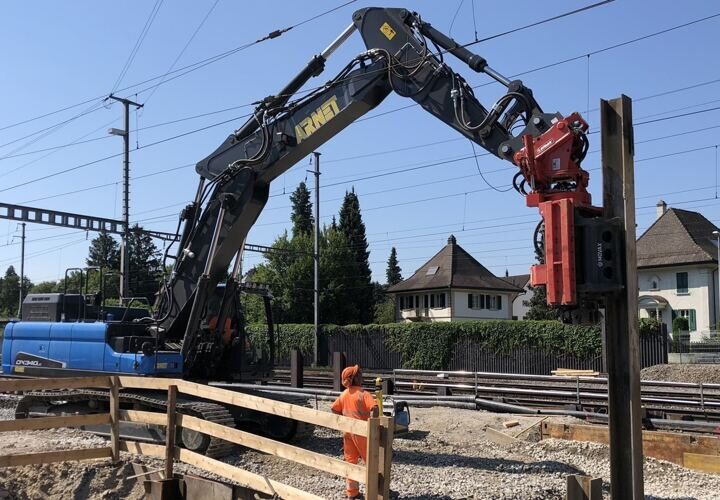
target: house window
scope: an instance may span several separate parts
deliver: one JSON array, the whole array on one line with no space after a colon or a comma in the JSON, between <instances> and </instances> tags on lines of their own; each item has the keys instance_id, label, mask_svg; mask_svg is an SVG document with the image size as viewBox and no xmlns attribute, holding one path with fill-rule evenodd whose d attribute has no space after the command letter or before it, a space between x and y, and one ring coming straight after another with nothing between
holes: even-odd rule
<instances>
[{"instance_id":1,"label":"house window","mask_svg":"<svg viewBox=\"0 0 720 500\"><path fill-rule=\"evenodd\" d=\"M688 272L677 272L676 275L676 294L688 294Z\"/></svg>"},{"instance_id":2,"label":"house window","mask_svg":"<svg viewBox=\"0 0 720 500\"><path fill-rule=\"evenodd\" d=\"M468 308L473 309L502 310L502 296L498 295L474 294L468 294Z\"/></svg>"},{"instance_id":3,"label":"house window","mask_svg":"<svg viewBox=\"0 0 720 500\"><path fill-rule=\"evenodd\" d=\"M659 290L659 281L660 281L658 276L652 276L650 279L650 290L655 291Z\"/></svg>"},{"instance_id":4,"label":"house window","mask_svg":"<svg viewBox=\"0 0 720 500\"><path fill-rule=\"evenodd\" d=\"M426 295L424 295L424 307L426 310L429 306L429 297L426 293Z\"/></svg>"},{"instance_id":5,"label":"house window","mask_svg":"<svg viewBox=\"0 0 720 500\"><path fill-rule=\"evenodd\" d=\"M677 310L677 316L684 317L688 319L688 325L689 331L697 331L696 316L696 309L688 309L686 310Z\"/></svg>"},{"instance_id":6,"label":"house window","mask_svg":"<svg viewBox=\"0 0 720 500\"><path fill-rule=\"evenodd\" d=\"M436 293L430 295L430 308L446 308L446 303L445 292L442 293Z\"/></svg>"},{"instance_id":7,"label":"house window","mask_svg":"<svg viewBox=\"0 0 720 500\"><path fill-rule=\"evenodd\" d=\"M420 305L420 297L419 295L415 295L414 298L415 308L418 309L419 309Z\"/></svg>"}]
</instances>

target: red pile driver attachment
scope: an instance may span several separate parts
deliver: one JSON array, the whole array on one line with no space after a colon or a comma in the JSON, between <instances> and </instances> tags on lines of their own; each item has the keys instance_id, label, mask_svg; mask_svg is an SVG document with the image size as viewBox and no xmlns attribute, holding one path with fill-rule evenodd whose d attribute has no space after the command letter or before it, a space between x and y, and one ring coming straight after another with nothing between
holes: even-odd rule
<instances>
[{"instance_id":1,"label":"red pile driver attachment","mask_svg":"<svg viewBox=\"0 0 720 500\"><path fill-rule=\"evenodd\" d=\"M615 230L616 226L601 218L602 209L591 205L591 194L587 190L589 174L579 166L587 150L586 132L589 126L576 112L566 118L557 119L547 131L537 137L523 136L523 148L515 154L514 161L520 168L527 184L530 188L526 198L527 206L538 207L543 221L542 242L543 263L531 267L531 286L545 285L548 304L560 306L577 306L579 292L601 293L617 289L620 283L615 260L620 257L621 241L619 233Z\"/></svg>"}]
</instances>

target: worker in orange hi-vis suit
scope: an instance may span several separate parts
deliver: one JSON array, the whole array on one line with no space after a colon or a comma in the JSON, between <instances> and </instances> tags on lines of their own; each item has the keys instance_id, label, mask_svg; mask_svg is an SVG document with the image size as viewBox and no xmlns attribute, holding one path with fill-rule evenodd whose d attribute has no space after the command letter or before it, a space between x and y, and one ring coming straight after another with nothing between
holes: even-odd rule
<instances>
[{"instance_id":1,"label":"worker in orange hi-vis suit","mask_svg":"<svg viewBox=\"0 0 720 500\"><path fill-rule=\"evenodd\" d=\"M358 365L354 365L343 370L341 377L342 385L346 388L330 407L333 413L356 419L367 421L378 406L372 393L362 390L362 374ZM344 460L352 464L357 464L360 457L365 463L367 460L366 454L367 438L349 433L343 433ZM346 493L348 498L361 498L358 482L347 479Z\"/></svg>"}]
</instances>

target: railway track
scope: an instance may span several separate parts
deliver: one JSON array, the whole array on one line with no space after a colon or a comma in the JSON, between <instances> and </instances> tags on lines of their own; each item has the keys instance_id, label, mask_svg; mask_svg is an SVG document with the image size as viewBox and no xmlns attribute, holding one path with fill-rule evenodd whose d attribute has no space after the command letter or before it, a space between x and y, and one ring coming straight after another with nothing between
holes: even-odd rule
<instances>
[{"instance_id":1,"label":"railway track","mask_svg":"<svg viewBox=\"0 0 720 500\"><path fill-rule=\"evenodd\" d=\"M571 376L573 377L477 372L466 372L403 370L381 371L376 370L365 372L365 387L374 389L374 380L377 376L392 380L397 397L423 397L451 400L450 396L471 396L475 398L536 408L567 409L597 413L607 413L607 379L602 377ZM720 384L703 384L657 381L642 381L641 395L643 407L649 417L709 421L720 421ZM304 388L323 390L332 390L332 372L325 370L305 370ZM290 370L276 369L270 387L290 387Z\"/></svg>"}]
</instances>

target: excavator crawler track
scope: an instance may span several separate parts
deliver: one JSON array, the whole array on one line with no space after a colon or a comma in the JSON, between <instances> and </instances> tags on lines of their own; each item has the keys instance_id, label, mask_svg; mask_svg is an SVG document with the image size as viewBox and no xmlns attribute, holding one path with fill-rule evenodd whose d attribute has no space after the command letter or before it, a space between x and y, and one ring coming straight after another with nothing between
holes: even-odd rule
<instances>
[{"instance_id":1,"label":"excavator crawler track","mask_svg":"<svg viewBox=\"0 0 720 500\"><path fill-rule=\"evenodd\" d=\"M88 390L70 390L66 391L47 391L26 393L18 403L15 413L15 418L27 418L31 416L31 407L45 404L49 411L60 402L64 405L70 403L109 403L109 397L108 392ZM235 428L235 421L232 415L224 406L213 403L195 400L179 398L176 404L176 408L179 413L193 416L215 423ZM233 449L233 444L223 440L198 434L193 431L183 430L180 436L180 441L185 445L192 439L193 446L186 446L196 452L204 454L209 457L218 458L228 455ZM120 393L120 406L162 412L167 412L167 397L162 393L130 391Z\"/></svg>"}]
</instances>

